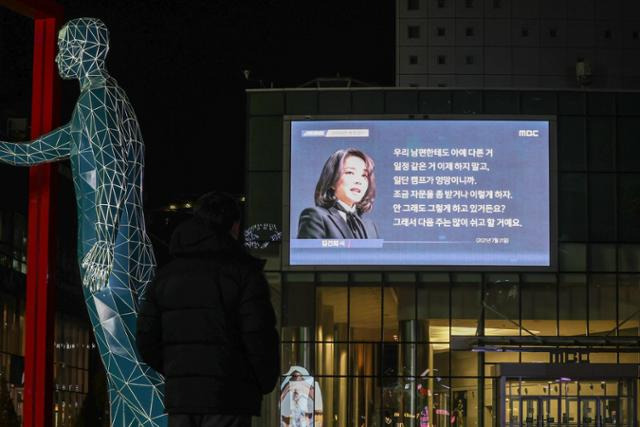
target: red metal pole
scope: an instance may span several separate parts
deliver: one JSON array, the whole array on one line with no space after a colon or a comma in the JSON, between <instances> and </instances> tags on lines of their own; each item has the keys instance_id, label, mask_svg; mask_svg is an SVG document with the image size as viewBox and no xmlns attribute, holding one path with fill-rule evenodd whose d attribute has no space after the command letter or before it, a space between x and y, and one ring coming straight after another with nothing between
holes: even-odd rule
<instances>
[{"instance_id":1,"label":"red metal pole","mask_svg":"<svg viewBox=\"0 0 640 427\"><path fill-rule=\"evenodd\" d=\"M53 232L55 228L53 217L54 210L52 205L53 185L55 181L55 167L50 164L31 167L29 174L28 236L27 253L28 264L25 315L25 373L23 415L23 427L48 427L52 425L53 413L52 401L53 385L53 359L55 306L54 302L55 290L53 280ZM35 18L32 103L31 137L35 138L53 129L55 119L53 106L59 96L57 87L58 83L55 74L55 52L57 20L51 17Z\"/></svg>"}]
</instances>

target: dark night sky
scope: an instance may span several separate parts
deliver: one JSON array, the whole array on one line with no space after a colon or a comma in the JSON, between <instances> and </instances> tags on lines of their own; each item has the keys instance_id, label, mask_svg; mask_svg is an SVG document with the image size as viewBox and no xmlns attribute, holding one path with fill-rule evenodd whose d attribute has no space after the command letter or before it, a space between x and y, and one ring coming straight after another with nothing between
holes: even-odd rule
<instances>
[{"instance_id":1,"label":"dark night sky","mask_svg":"<svg viewBox=\"0 0 640 427\"><path fill-rule=\"evenodd\" d=\"M111 49L107 64L111 73L125 89L137 112L146 142L147 162L145 190L148 206L155 207L171 198L196 195L211 189L240 193L244 190L245 105L244 90L247 86L241 70L250 68L254 77L277 87L295 87L317 77L347 76L385 86L394 84L394 2L357 0L287 1L267 0L245 1L191 0L186 1L58 0L65 8L66 18L89 16L101 18L111 30ZM68 118L78 92L77 82L64 82L62 119Z\"/></svg>"}]
</instances>

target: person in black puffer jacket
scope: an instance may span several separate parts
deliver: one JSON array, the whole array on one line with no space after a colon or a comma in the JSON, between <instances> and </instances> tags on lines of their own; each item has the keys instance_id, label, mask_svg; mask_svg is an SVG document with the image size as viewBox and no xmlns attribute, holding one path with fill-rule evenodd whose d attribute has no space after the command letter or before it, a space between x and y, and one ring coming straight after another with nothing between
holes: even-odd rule
<instances>
[{"instance_id":1,"label":"person in black puffer jacket","mask_svg":"<svg viewBox=\"0 0 640 427\"><path fill-rule=\"evenodd\" d=\"M262 270L264 262L247 254L238 241L240 210L234 199L226 194L213 192L200 197L194 209L194 216L180 225L172 235L170 247L173 260L160 270L141 298L137 327L137 345L143 361L165 376L165 406L168 413L170 427L196 426L249 427L252 415L259 415L262 397L273 390L279 374L279 338L275 326L275 315L270 300L269 288Z\"/></svg>"}]
</instances>

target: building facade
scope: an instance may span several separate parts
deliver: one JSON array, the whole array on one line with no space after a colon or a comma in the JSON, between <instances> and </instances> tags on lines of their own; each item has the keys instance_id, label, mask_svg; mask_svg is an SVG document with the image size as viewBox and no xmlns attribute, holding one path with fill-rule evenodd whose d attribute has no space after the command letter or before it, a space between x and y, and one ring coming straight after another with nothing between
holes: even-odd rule
<instances>
[{"instance_id":1,"label":"building facade","mask_svg":"<svg viewBox=\"0 0 640 427\"><path fill-rule=\"evenodd\" d=\"M427 120L430 114L555 116L557 120L557 270L551 272L450 270L360 270L356 267L301 271L285 264L281 246L276 242L254 252L267 260L267 273L279 318L282 343L282 389L274 392L265 403L263 419L257 425L293 425L290 395L293 385L306 399L302 416L324 426L404 426L637 425L640 307L640 167L636 160L640 152L640 92L569 90L484 90L371 88L363 89L296 89L248 90L248 119L246 225L273 224L288 238L285 190L284 116L329 116L404 115ZM293 384L296 374L307 381Z\"/></svg>"},{"instance_id":2,"label":"building facade","mask_svg":"<svg viewBox=\"0 0 640 427\"><path fill-rule=\"evenodd\" d=\"M396 86L480 88L512 87L517 88L573 88L584 86L595 88L636 89L640 87L640 68L638 64L640 50L640 3L632 1L563 0L555 1L521 0L396 0Z\"/></svg>"}]
</instances>

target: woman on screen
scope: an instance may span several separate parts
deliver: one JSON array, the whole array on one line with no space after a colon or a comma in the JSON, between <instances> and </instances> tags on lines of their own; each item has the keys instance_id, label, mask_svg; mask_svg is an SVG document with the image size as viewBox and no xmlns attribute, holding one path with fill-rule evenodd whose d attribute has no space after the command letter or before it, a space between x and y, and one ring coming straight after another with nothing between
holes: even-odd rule
<instances>
[{"instance_id":1,"label":"woman on screen","mask_svg":"<svg viewBox=\"0 0 640 427\"><path fill-rule=\"evenodd\" d=\"M375 239L379 238L375 223L363 217L363 214L370 212L372 209L376 191L373 160L362 151L352 148L338 150L332 154L325 163L315 189L315 207L305 209L300 214L298 230L298 239Z\"/></svg>"}]
</instances>

